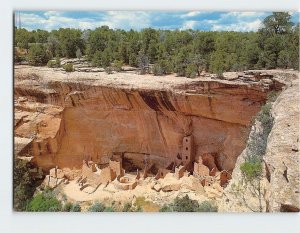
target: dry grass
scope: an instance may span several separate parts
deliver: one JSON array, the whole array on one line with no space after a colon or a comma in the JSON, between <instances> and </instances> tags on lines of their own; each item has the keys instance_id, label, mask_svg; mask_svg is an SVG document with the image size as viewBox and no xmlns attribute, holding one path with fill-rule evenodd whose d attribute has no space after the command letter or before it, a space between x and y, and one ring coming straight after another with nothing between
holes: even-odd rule
<instances>
[{"instance_id":1,"label":"dry grass","mask_svg":"<svg viewBox=\"0 0 300 233\"><path fill-rule=\"evenodd\" d=\"M144 212L158 212L160 208L160 206L150 201L145 200L145 198L143 197L137 197L136 202L135 201L136 206L141 208L143 211Z\"/></svg>"}]
</instances>

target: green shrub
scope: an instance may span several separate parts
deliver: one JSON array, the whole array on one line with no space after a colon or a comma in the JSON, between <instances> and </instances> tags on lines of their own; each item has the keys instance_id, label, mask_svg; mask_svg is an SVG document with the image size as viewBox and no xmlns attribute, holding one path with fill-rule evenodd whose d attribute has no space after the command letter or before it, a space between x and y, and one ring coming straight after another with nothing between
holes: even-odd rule
<instances>
[{"instance_id":1,"label":"green shrub","mask_svg":"<svg viewBox=\"0 0 300 233\"><path fill-rule=\"evenodd\" d=\"M165 59L161 59L157 61L152 68L152 71L155 76L158 76L165 75L172 72L173 67L172 66L171 62L169 60Z\"/></svg>"},{"instance_id":2,"label":"green shrub","mask_svg":"<svg viewBox=\"0 0 300 233\"><path fill-rule=\"evenodd\" d=\"M269 102L274 102L277 98L279 94L279 93L273 90L272 92L271 90L270 94L269 92L267 98Z\"/></svg>"},{"instance_id":3,"label":"green shrub","mask_svg":"<svg viewBox=\"0 0 300 233\"><path fill-rule=\"evenodd\" d=\"M69 63L64 65L63 64L63 69L67 72L73 72L74 70L73 64Z\"/></svg>"},{"instance_id":4,"label":"green shrub","mask_svg":"<svg viewBox=\"0 0 300 233\"><path fill-rule=\"evenodd\" d=\"M259 122L261 122L263 129L263 136L267 141L267 138L273 126L273 117L271 116L271 112L272 104L269 102L262 106L261 110L257 115L256 117Z\"/></svg>"},{"instance_id":5,"label":"green shrub","mask_svg":"<svg viewBox=\"0 0 300 233\"><path fill-rule=\"evenodd\" d=\"M51 68L59 68L60 66L60 59L58 58L55 59L57 60L49 60L47 64L48 67Z\"/></svg>"},{"instance_id":6,"label":"green shrub","mask_svg":"<svg viewBox=\"0 0 300 233\"><path fill-rule=\"evenodd\" d=\"M171 206L166 204L162 206L159 210L159 212L173 212L173 210Z\"/></svg>"},{"instance_id":7,"label":"green shrub","mask_svg":"<svg viewBox=\"0 0 300 233\"><path fill-rule=\"evenodd\" d=\"M19 49L15 48L14 49L14 62L18 63L19 62L25 61L26 60L26 56L19 51Z\"/></svg>"},{"instance_id":8,"label":"green shrub","mask_svg":"<svg viewBox=\"0 0 300 233\"><path fill-rule=\"evenodd\" d=\"M60 66L60 60L58 56L55 60L49 60L47 64L48 67L51 68L59 68Z\"/></svg>"},{"instance_id":9,"label":"green shrub","mask_svg":"<svg viewBox=\"0 0 300 233\"><path fill-rule=\"evenodd\" d=\"M92 65L96 67L102 67L102 56L100 51L96 51L92 59Z\"/></svg>"},{"instance_id":10,"label":"green shrub","mask_svg":"<svg viewBox=\"0 0 300 233\"><path fill-rule=\"evenodd\" d=\"M74 203L76 204L73 204L70 210L70 212L81 212L81 208L79 204L78 203Z\"/></svg>"},{"instance_id":11,"label":"green shrub","mask_svg":"<svg viewBox=\"0 0 300 233\"><path fill-rule=\"evenodd\" d=\"M94 203L93 205L89 207L88 211L91 212L104 212L104 211L106 208L104 205L98 202Z\"/></svg>"},{"instance_id":12,"label":"green shrub","mask_svg":"<svg viewBox=\"0 0 300 233\"><path fill-rule=\"evenodd\" d=\"M197 75L197 66L193 64L188 64L185 71L185 74L187 78L195 78Z\"/></svg>"},{"instance_id":13,"label":"green shrub","mask_svg":"<svg viewBox=\"0 0 300 233\"><path fill-rule=\"evenodd\" d=\"M77 203L73 204L73 203L68 202L64 205L63 210L65 212L81 212L81 208L79 204Z\"/></svg>"},{"instance_id":14,"label":"green shrub","mask_svg":"<svg viewBox=\"0 0 300 233\"><path fill-rule=\"evenodd\" d=\"M152 69L153 74L156 76L160 76L165 74L164 70L162 66L160 64L156 63L156 65L155 63Z\"/></svg>"},{"instance_id":15,"label":"green shrub","mask_svg":"<svg viewBox=\"0 0 300 233\"><path fill-rule=\"evenodd\" d=\"M181 198L176 197L173 202L173 203L166 205L168 204L163 205L160 209L159 212L217 212L218 210L217 206L213 205L211 202L207 201L205 201L199 204L198 201L190 199L188 195L185 196Z\"/></svg>"},{"instance_id":16,"label":"green shrub","mask_svg":"<svg viewBox=\"0 0 300 233\"><path fill-rule=\"evenodd\" d=\"M13 202L14 210L19 211L24 211L29 201L32 197L35 191L35 188L41 183L43 179L43 175L41 171L40 170L34 171L33 166L32 164L26 161L18 159L15 159L14 163L13 176L13 187L14 191L13 196Z\"/></svg>"},{"instance_id":17,"label":"green shrub","mask_svg":"<svg viewBox=\"0 0 300 233\"><path fill-rule=\"evenodd\" d=\"M69 202L68 202L64 205L63 210L65 212L70 212L71 208L72 208L73 204Z\"/></svg>"},{"instance_id":18,"label":"green shrub","mask_svg":"<svg viewBox=\"0 0 300 233\"><path fill-rule=\"evenodd\" d=\"M51 191L44 191L44 192L37 194L29 203L26 209L27 211L38 212L57 212L62 210L62 205L60 201L53 195Z\"/></svg>"},{"instance_id":19,"label":"green shrub","mask_svg":"<svg viewBox=\"0 0 300 233\"><path fill-rule=\"evenodd\" d=\"M80 49L78 48L76 51L76 57L80 60L82 57L82 53Z\"/></svg>"},{"instance_id":20,"label":"green shrub","mask_svg":"<svg viewBox=\"0 0 300 233\"><path fill-rule=\"evenodd\" d=\"M112 207L106 207L104 210L104 212L115 212L114 208Z\"/></svg>"},{"instance_id":21,"label":"green shrub","mask_svg":"<svg viewBox=\"0 0 300 233\"><path fill-rule=\"evenodd\" d=\"M49 59L49 55L46 51L46 48L41 44L32 44L29 49L27 57L27 60L29 64L35 66L39 66L47 64L47 63Z\"/></svg>"},{"instance_id":22,"label":"green shrub","mask_svg":"<svg viewBox=\"0 0 300 233\"><path fill-rule=\"evenodd\" d=\"M245 177L248 180L252 180L261 176L262 174L262 163L259 161L255 162L245 162L240 165L240 169L242 173Z\"/></svg>"},{"instance_id":23,"label":"green shrub","mask_svg":"<svg viewBox=\"0 0 300 233\"><path fill-rule=\"evenodd\" d=\"M126 203L123 208L122 211L123 212L134 212L132 208L132 207L131 203Z\"/></svg>"},{"instance_id":24,"label":"green shrub","mask_svg":"<svg viewBox=\"0 0 300 233\"><path fill-rule=\"evenodd\" d=\"M55 68L56 66L56 62L52 60L49 60L47 64L47 67L51 68Z\"/></svg>"},{"instance_id":25,"label":"green shrub","mask_svg":"<svg viewBox=\"0 0 300 233\"><path fill-rule=\"evenodd\" d=\"M140 70L140 74L145 74L149 72L149 60L148 56L141 51L140 51L137 57L137 63Z\"/></svg>"},{"instance_id":26,"label":"green shrub","mask_svg":"<svg viewBox=\"0 0 300 233\"><path fill-rule=\"evenodd\" d=\"M221 70L219 70L216 72L217 78L221 79L225 78L223 76L223 71Z\"/></svg>"},{"instance_id":27,"label":"green shrub","mask_svg":"<svg viewBox=\"0 0 300 233\"><path fill-rule=\"evenodd\" d=\"M185 197L180 198L176 197L174 201L172 207L173 205L173 211L178 212L197 212L198 210L199 205L198 201L190 199L188 195L183 196Z\"/></svg>"},{"instance_id":28,"label":"green shrub","mask_svg":"<svg viewBox=\"0 0 300 233\"><path fill-rule=\"evenodd\" d=\"M200 212L216 212L218 211L218 207L211 203L212 202L206 201L202 201L204 202L200 203L197 211Z\"/></svg>"},{"instance_id":29,"label":"green shrub","mask_svg":"<svg viewBox=\"0 0 300 233\"><path fill-rule=\"evenodd\" d=\"M122 70L123 62L118 60L115 60L112 66L112 69L117 72L121 72Z\"/></svg>"}]
</instances>

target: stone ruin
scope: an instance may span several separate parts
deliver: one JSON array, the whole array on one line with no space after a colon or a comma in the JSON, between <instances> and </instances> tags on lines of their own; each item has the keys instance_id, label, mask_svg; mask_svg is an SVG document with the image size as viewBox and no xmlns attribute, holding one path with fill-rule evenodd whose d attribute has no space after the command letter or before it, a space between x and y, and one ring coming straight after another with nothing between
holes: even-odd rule
<instances>
[{"instance_id":1,"label":"stone ruin","mask_svg":"<svg viewBox=\"0 0 300 233\"><path fill-rule=\"evenodd\" d=\"M67 180L64 173L61 169L57 169L59 168L57 167L50 169L49 174L48 176L47 174L42 184L42 186L47 187L54 188L56 187L63 182L66 184L68 183L68 178Z\"/></svg>"},{"instance_id":2,"label":"stone ruin","mask_svg":"<svg viewBox=\"0 0 300 233\"><path fill-rule=\"evenodd\" d=\"M138 169L134 172L125 171L123 167L123 153L114 153L109 159L107 164L101 169L96 162L83 160L81 174L76 181L81 191L88 191L90 193L94 192L100 185L104 185L106 187L111 182L117 190L132 190L139 184L139 180L143 180L149 176L153 177L157 180L165 178L166 176L170 174L178 180L185 176L187 177L192 174L199 182L204 187L208 187L217 185L219 187L224 187L231 178L230 172L225 170L219 171L216 165L213 155L209 154L203 154L195 162L193 147L193 136L184 136L182 142L182 149L181 154L178 154L175 160L170 162L166 167L159 167L152 161L145 159L143 169ZM55 187L65 179L64 172L56 167L50 170L50 174L46 176L46 186ZM156 170L155 174L152 173Z\"/></svg>"}]
</instances>

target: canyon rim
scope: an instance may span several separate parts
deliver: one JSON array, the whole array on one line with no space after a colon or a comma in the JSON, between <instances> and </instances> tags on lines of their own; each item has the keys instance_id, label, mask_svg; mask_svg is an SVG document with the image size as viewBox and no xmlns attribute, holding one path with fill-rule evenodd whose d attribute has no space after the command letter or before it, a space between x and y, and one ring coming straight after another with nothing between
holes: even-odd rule
<instances>
[{"instance_id":1,"label":"canyon rim","mask_svg":"<svg viewBox=\"0 0 300 233\"><path fill-rule=\"evenodd\" d=\"M210 30L195 27L185 28L158 27L154 23L141 28L125 20L124 24L107 26L101 18L125 13L115 13L101 12L95 23L84 29L75 23L81 19L62 12L55 12L62 17L69 18L74 24L51 28L30 24L31 12L15 12L16 25L14 35L14 207L15 211L33 211L152 212L299 212L299 115L299 23L293 21L293 14L282 12L259 14L258 18L244 19L250 23L258 19L260 23L256 29L215 29L223 25L211 25ZM162 13L183 25L187 22L175 20L195 16L200 13L183 12L178 15L174 13ZM158 13L130 12L138 19ZM39 16L42 23L47 21L52 12L45 12ZM246 14L235 12L240 18ZM222 19L227 13L218 13Z\"/></svg>"}]
</instances>

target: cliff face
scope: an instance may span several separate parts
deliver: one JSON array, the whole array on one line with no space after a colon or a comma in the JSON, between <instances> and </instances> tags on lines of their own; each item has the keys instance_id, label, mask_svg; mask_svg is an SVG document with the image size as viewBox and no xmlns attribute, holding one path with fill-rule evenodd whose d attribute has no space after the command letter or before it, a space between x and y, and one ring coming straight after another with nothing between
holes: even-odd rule
<instances>
[{"instance_id":1,"label":"cliff face","mask_svg":"<svg viewBox=\"0 0 300 233\"><path fill-rule=\"evenodd\" d=\"M69 74L45 68L17 67L15 71L15 136L19 138L27 138L31 140L25 152L32 153L36 164L46 170L55 166L62 168L80 168L83 159L92 160L100 164L106 164L113 153L124 153L125 158L130 162L133 168L139 168L146 158L156 164L166 166L182 153L182 140L184 136L193 136L193 153L196 161L201 155L208 153L212 155L219 170L232 170L235 166L236 159L245 147L246 128L250 125L251 119L259 110L261 105L265 102L268 91L275 88L273 84L268 86L255 82L250 83L215 80L204 78L194 80L171 76L164 77L142 76L131 74L96 75L88 73L84 74L76 72Z\"/></svg>"},{"instance_id":2,"label":"cliff face","mask_svg":"<svg viewBox=\"0 0 300 233\"><path fill-rule=\"evenodd\" d=\"M300 116L300 108L299 104L300 100L299 87L299 77L295 75L293 78L285 80L287 89L279 96L272 109L272 114L274 118L274 124L268 139L268 143L265 158L266 177L268 181L266 188L268 192L267 200L269 203L269 211L272 212L300 212L300 172L299 164L300 160L299 143L299 133L300 128L299 124Z\"/></svg>"},{"instance_id":3,"label":"cliff face","mask_svg":"<svg viewBox=\"0 0 300 233\"><path fill-rule=\"evenodd\" d=\"M272 106L271 113L273 117L273 126L268 138L266 152L263 158L264 175L261 180L261 186L262 194L261 203L263 212L296 212L300 210L300 178L299 163L300 159L299 144L299 130L300 110L299 103L300 99L299 88L299 77L297 72L289 71L268 71L278 78L286 86ZM227 187L224 191L223 196L219 203L219 211L224 212L249 212L258 211L259 202L259 198L251 193L250 189L237 188L242 182L242 177L240 169L240 165L245 161L246 149L237 157L236 165L233 171L231 180ZM258 124L256 127L252 127L251 134L256 130L261 130Z\"/></svg>"}]
</instances>

